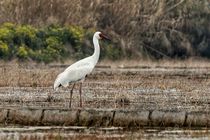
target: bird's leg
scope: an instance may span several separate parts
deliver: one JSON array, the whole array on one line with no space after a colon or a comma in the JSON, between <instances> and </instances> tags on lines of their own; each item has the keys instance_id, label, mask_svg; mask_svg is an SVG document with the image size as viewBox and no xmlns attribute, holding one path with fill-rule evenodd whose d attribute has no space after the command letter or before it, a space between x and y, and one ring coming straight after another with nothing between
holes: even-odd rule
<instances>
[{"instance_id":1,"label":"bird's leg","mask_svg":"<svg viewBox=\"0 0 210 140\"><path fill-rule=\"evenodd\" d=\"M69 108L71 108L71 102L72 98L73 90L75 86L75 83L74 83L70 92L70 97Z\"/></svg>"},{"instance_id":2,"label":"bird's leg","mask_svg":"<svg viewBox=\"0 0 210 140\"><path fill-rule=\"evenodd\" d=\"M81 96L82 92L82 83L80 83L80 87L79 91L80 95L80 107L82 107L82 100Z\"/></svg>"}]
</instances>

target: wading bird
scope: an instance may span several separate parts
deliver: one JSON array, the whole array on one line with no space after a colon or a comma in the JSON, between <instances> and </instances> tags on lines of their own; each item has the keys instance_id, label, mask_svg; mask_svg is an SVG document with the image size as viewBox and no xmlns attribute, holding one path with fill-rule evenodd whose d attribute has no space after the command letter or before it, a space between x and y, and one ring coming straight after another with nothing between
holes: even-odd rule
<instances>
[{"instance_id":1,"label":"wading bird","mask_svg":"<svg viewBox=\"0 0 210 140\"><path fill-rule=\"evenodd\" d=\"M90 74L94 68L97 63L99 58L100 52L99 40L103 39L110 40L109 38L100 32L95 32L93 36L94 51L93 55L90 56L74 63L67 68L61 73L58 75L54 83L54 89L57 90L60 86L67 87L70 85L68 84L73 84L72 88L70 92L70 96L69 107L71 107L71 103L73 91L74 88L76 83L80 83L79 93L80 95L80 107L82 107L82 100L81 96L82 92L82 83L84 82L86 75Z\"/></svg>"}]
</instances>

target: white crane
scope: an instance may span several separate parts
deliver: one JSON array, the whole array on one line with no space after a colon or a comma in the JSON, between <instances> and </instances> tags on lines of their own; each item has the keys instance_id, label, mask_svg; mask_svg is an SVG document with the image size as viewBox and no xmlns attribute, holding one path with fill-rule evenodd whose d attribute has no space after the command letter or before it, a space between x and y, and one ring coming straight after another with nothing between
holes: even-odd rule
<instances>
[{"instance_id":1,"label":"white crane","mask_svg":"<svg viewBox=\"0 0 210 140\"><path fill-rule=\"evenodd\" d=\"M86 75L90 74L94 68L97 63L99 58L100 52L99 40L101 39L105 39L110 40L110 39L100 32L95 32L95 34L93 36L94 51L93 55L90 56L74 63L67 68L61 73L58 75L54 83L54 89L57 90L60 86L67 87L69 86L69 84L73 83L72 90L71 88L70 94L70 98L69 107L71 107L71 103L74 86L75 87L76 82L80 83L80 87L79 91L80 95L80 107L82 107L82 101L81 97L82 91L82 84L85 79Z\"/></svg>"}]
</instances>

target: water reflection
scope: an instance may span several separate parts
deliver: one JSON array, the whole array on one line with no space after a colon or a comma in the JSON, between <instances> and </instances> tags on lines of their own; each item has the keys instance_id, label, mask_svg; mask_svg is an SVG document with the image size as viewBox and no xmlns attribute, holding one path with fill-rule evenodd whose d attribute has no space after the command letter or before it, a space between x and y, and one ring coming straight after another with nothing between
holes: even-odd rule
<instances>
[{"instance_id":1,"label":"water reflection","mask_svg":"<svg viewBox=\"0 0 210 140\"><path fill-rule=\"evenodd\" d=\"M191 139L196 140L206 140L210 139L210 130L205 128L190 129L172 128L162 129L164 128L145 128L129 130L126 130L122 128L111 127L109 128L97 128L75 127L3 127L5 128L0 128L0 139L9 140L20 140L24 139L29 140L49 140L53 139L60 140L64 139L87 140L96 140L101 139L105 140L112 139L110 140L127 139L138 139L165 140L172 140L176 139L191 140Z\"/></svg>"}]
</instances>

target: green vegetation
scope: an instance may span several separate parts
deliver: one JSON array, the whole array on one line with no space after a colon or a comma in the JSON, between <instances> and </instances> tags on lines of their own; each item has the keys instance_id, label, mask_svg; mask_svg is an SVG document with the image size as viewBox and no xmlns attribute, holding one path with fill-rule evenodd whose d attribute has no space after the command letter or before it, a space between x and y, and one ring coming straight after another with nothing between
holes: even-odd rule
<instances>
[{"instance_id":1,"label":"green vegetation","mask_svg":"<svg viewBox=\"0 0 210 140\"><path fill-rule=\"evenodd\" d=\"M62 61L68 58L82 58L93 53L92 40L92 36L94 31L90 30L86 30L78 26L66 26L50 25L46 27L41 28L37 28L30 25L18 25L10 23L5 23L0 26L0 58L6 60L17 58L20 60L34 60L40 62L46 62L46 63L54 61ZM114 59L118 58L120 50L111 46L111 44L106 44L107 48L102 49L102 56L109 58Z\"/></svg>"},{"instance_id":2,"label":"green vegetation","mask_svg":"<svg viewBox=\"0 0 210 140\"><path fill-rule=\"evenodd\" d=\"M73 0L69 1L65 0L29 0L19 0L15 1L9 0L1 0L0 9L0 24L4 24L0 28L1 47L0 54L3 59L19 58L17 51L20 46L25 45L28 56L20 59L24 60L29 59L48 62L56 60L62 60L66 58L82 58L92 53L94 47L87 47L92 45L92 29L96 29L104 32L113 38L112 44L101 44L102 58L115 59L126 58L131 59L148 58L157 59L168 58L183 59L191 57L205 57L210 59L210 4L209 0L132 0L128 2L125 0L115 1L117 0L99 1L95 0L91 1L77 0ZM14 25L6 22L18 23L24 25ZM79 26L64 26L70 24ZM6 51L10 53L2 53Z\"/></svg>"}]
</instances>

